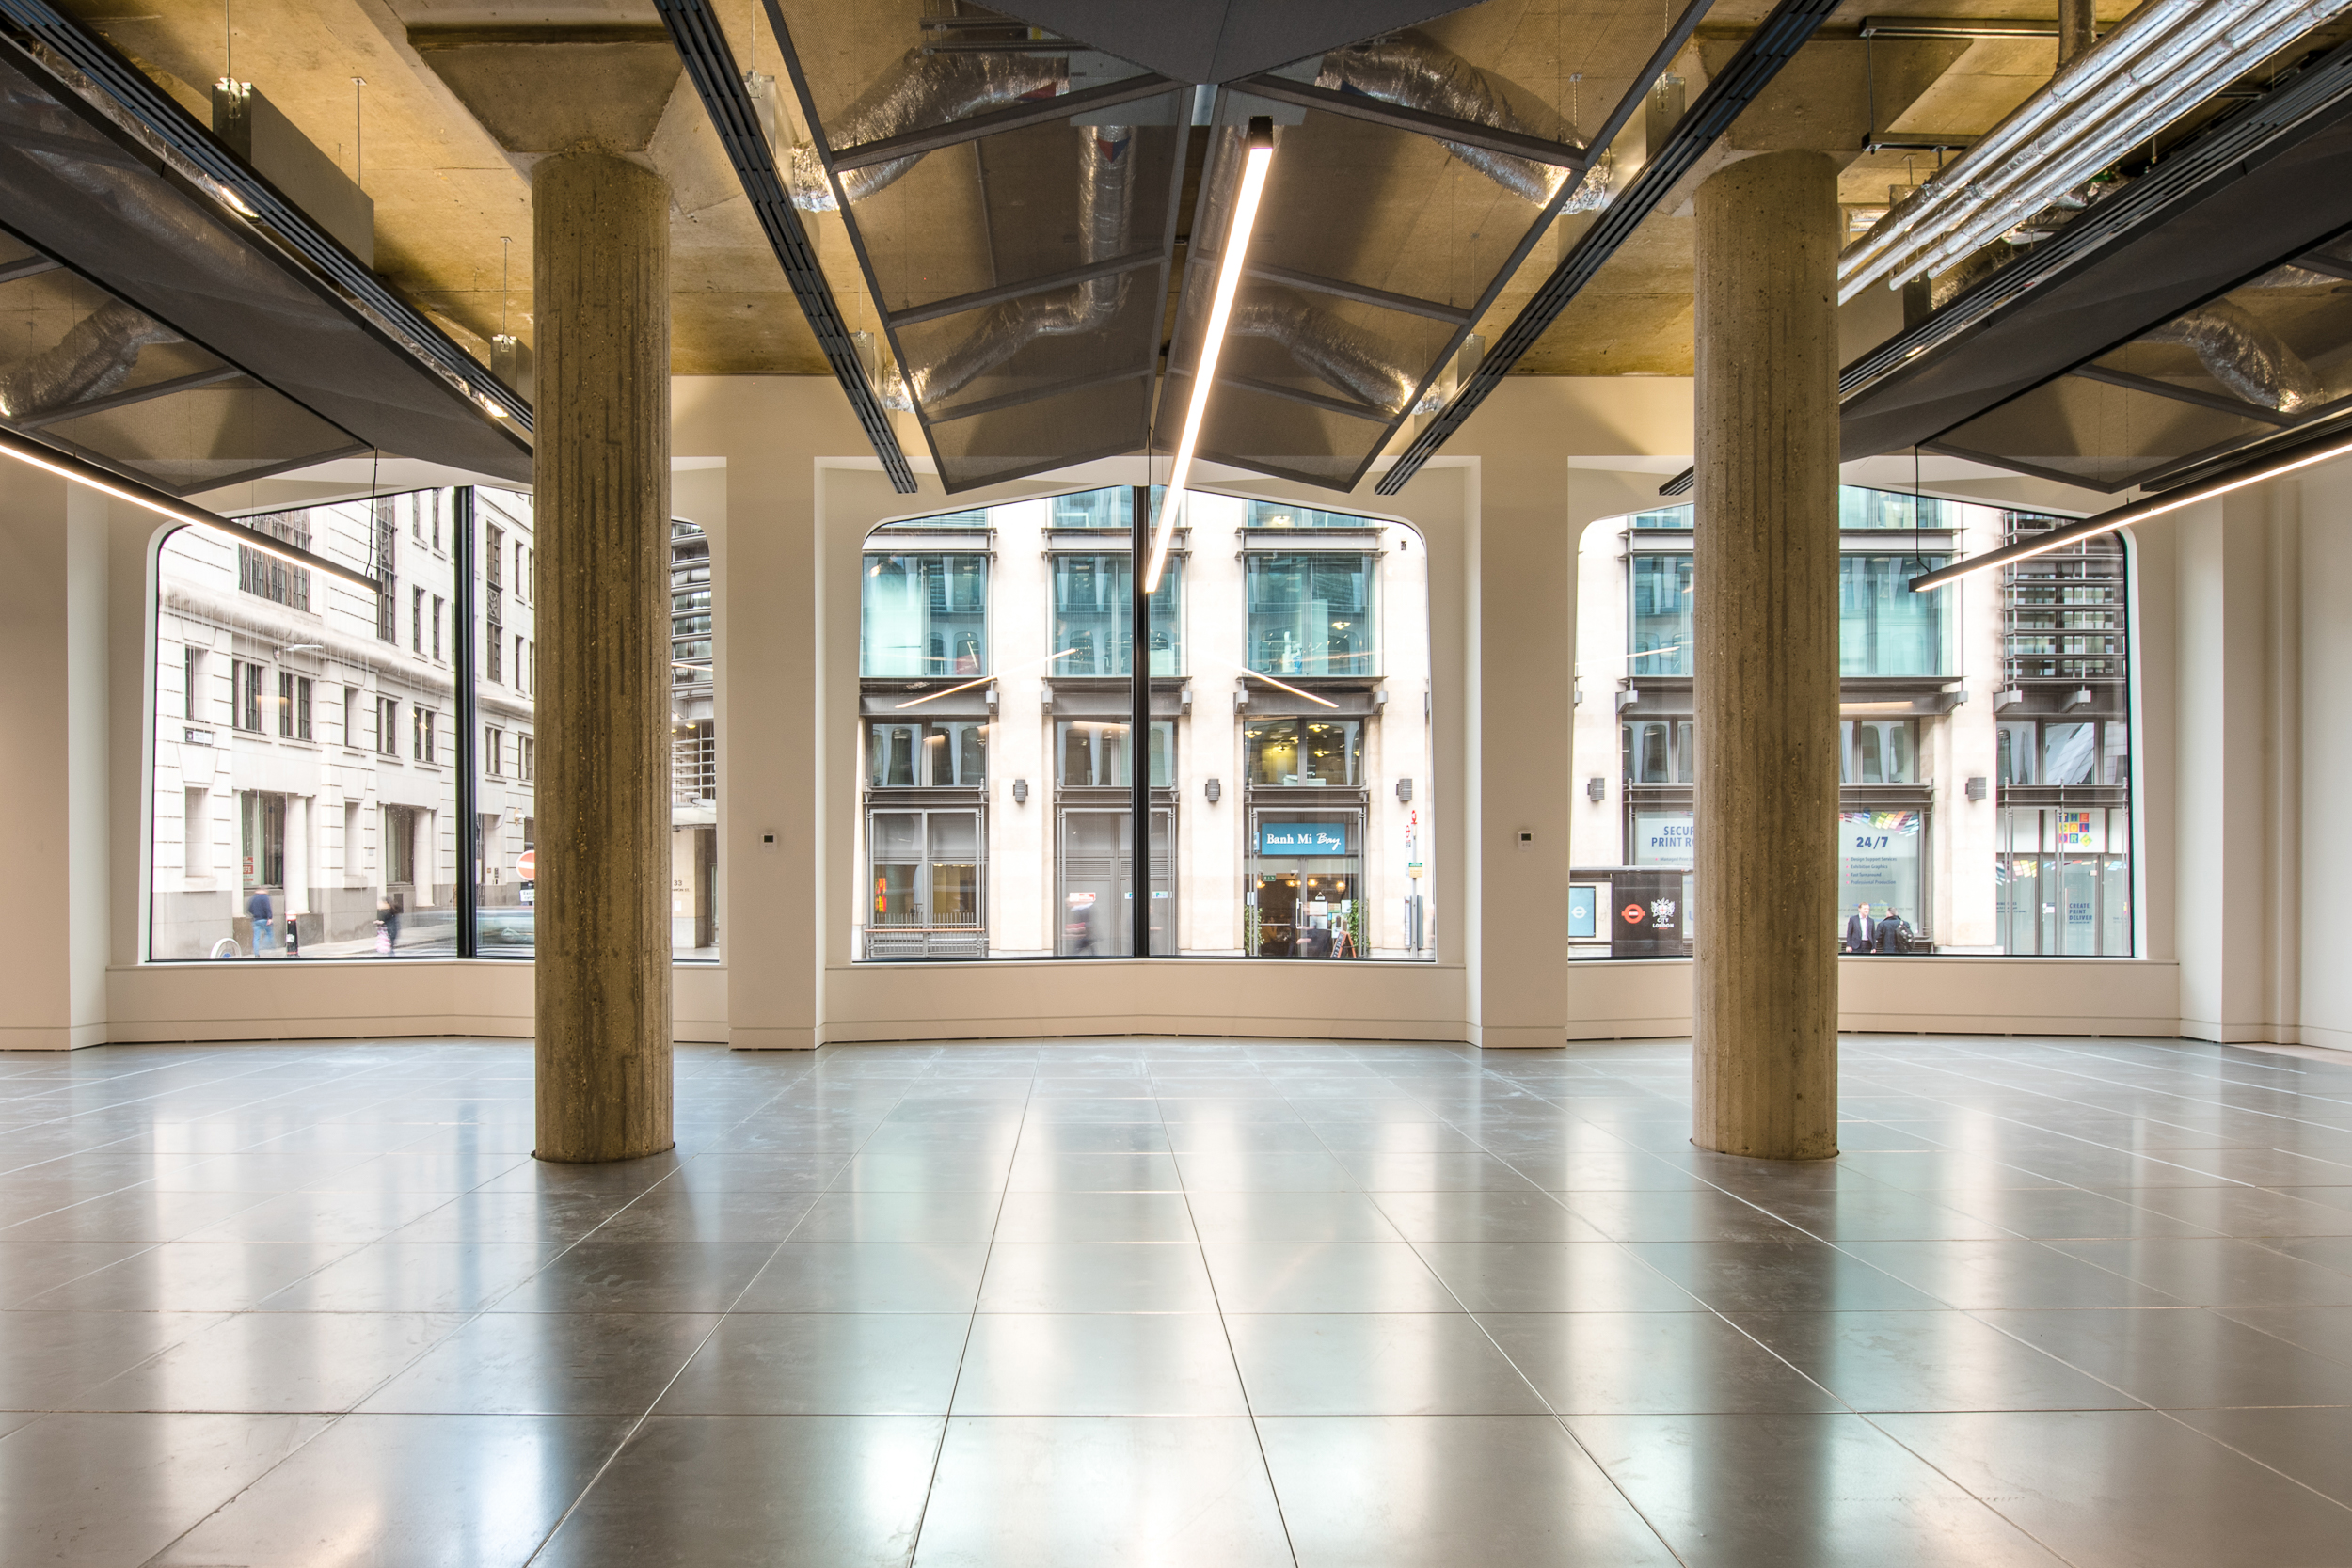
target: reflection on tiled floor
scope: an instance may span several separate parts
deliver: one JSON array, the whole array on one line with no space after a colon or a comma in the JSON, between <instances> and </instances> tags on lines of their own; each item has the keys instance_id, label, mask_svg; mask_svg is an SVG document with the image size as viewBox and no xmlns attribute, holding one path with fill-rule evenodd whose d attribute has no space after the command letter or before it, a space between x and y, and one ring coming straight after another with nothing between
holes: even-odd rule
<instances>
[{"instance_id":1,"label":"reflection on tiled floor","mask_svg":"<svg viewBox=\"0 0 2352 1568\"><path fill-rule=\"evenodd\" d=\"M1840 1160L1793 1167L1702 1155L1687 1144L1688 1046L1665 1041L1494 1055L1450 1048L1141 1042L679 1054L677 1152L619 1167L532 1162L531 1050L513 1044L152 1047L0 1057L0 1565L680 1564L1163 1565L2012 1565L2328 1568L2352 1559L2352 1061L2181 1043L1907 1038L1847 1040Z\"/></svg>"}]
</instances>

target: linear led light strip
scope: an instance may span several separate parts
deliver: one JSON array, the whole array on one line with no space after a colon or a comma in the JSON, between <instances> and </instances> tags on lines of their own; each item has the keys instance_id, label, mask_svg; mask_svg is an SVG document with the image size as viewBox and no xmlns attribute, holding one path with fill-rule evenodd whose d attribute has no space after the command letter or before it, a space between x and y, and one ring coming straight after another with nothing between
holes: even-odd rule
<instances>
[{"instance_id":1,"label":"linear led light strip","mask_svg":"<svg viewBox=\"0 0 2352 1568\"><path fill-rule=\"evenodd\" d=\"M1074 655L1081 650L1073 648L1060 651L1040 659L1028 661L999 672L982 675L956 686L922 695L895 705L899 710L910 708L994 681L1002 676L1042 665Z\"/></svg>"},{"instance_id":2,"label":"linear led light strip","mask_svg":"<svg viewBox=\"0 0 2352 1568\"><path fill-rule=\"evenodd\" d=\"M1195 655L1210 663L1234 671L1247 678L1262 681L1311 702L1331 708L1337 708L1337 704L1313 692L1289 684L1268 674L1226 661Z\"/></svg>"},{"instance_id":3,"label":"linear led light strip","mask_svg":"<svg viewBox=\"0 0 2352 1568\"><path fill-rule=\"evenodd\" d=\"M2052 531L2033 541L2001 548L1914 578L1908 583L1912 593L1926 592L1984 571L2051 553L2082 540L2115 532L2120 529L2324 463L2352 455L2352 438L2338 438L2317 449L2251 466L2245 470L2183 488L2173 495L2139 502Z\"/></svg>"},{"instance_id":4,"label":"linear led light strip","mask_svg":"<svg viewBox=\"0 0 2352 1568\"><path fill-rule=\"evenodd\" d=\"M216 536L305 570L316 570L341 578L373 594L382 592L376 579L337 562L284 546L259 531L110 475L107 471L0 429L0 452L25 464L183 524L201 529Z\"/></svg>"},{"instance_id":5,"label":"linear led light strip","mask_svg":"<svg viewBox=\"0 0 2352 1568\"><path fill-rule=\"evenodd\" d=\"M1841 304L1882 278L1892 284L1932 273L1971 253L2093 175L2233 78L2301 34L2346 10L2352 0L2157 0L2054 79L1840 260Z\"/></svg>"},{"instance_id":6,"label":"linear led light strip","mask_svg":"<svg viewBox=\"0 0 2352 1568\"><path fill-rule=\"evenodd\" d=\"M1263 195L1273 150L1271 117L1253 117L1248 124L1245 160L1236 193L1233 211L1192 386L1190 402L1165 493L1144 585L1146 594L1155 592L1160 583L1177 519L1182 513L1189 467L1193 460L1235 295L1242 277L1248 246Z\"/></svg>"}]
</instances>

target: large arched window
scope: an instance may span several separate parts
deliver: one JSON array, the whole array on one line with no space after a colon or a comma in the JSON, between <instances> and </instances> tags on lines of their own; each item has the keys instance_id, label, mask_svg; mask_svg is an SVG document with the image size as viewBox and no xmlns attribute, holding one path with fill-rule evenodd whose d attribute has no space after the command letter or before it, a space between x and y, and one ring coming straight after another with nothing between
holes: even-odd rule
<instances>
[{"instance_id":1,"label":"large arched window","mask_svg":"<svg viewBox=\"0 0 2352 1568\"><path fill-rule=\"evenodd\" d=\"M532 497L486 487L419 491L242 519L303 551L365 570L379 583L374 594L196 528L170 532L158 550L150 955L152 959L531 958L541 889L536 863L537 557ZM714 720L710 544L701 528L683 520L672 524L673 951L681 960L717 958L717 739Z\"/></svg>"},{"instance_id":2,"label":"large arched window","mask_svg":"<svg viewBox=\"0 0 2352 1568\"><path fill-rule=\"evenodd\" d=\"M1839 936L1867 904L1874 948L2040 956L2129 956L2134 950L2127 559L2122 535L2106 535L1971 582L1914 594L1911 578L2050 527L2059 519L1850 486L1841 490ZM1693 851L1695 755L1706 740L1692 719L1692 508L1681 505L1592 524L1581 554L1572 892L1575 957L1678 957L1688 952ZM1656 927L1646 912L1664 900L1677 910L1671 927ZM1898 916L1909 938L1882 943L1877 927Z\"/></svg>"},{"instance_id":3,"label":"large arched window","mask_svg":"<svg viewBox=\"0 0 2352 1568\"><path fill-rule=\"evenodd\" d=\"M1143 498L1118 487L884 524L868 537L862 565L858 955L866 959L1121 957L1136 951L1137 892L1152 955L1406 960L1434 957L1428 819L1430 705L1426 555L1411 528L1390 520L1204 493L1189 496L1178 547L1139 615L1130 521ZM1140 800L1148 816L1147 877L1137 888L1134 827ZM1143 624L1147 710L1137 722L1137 621Z\"/></svg>"}]
</instances>

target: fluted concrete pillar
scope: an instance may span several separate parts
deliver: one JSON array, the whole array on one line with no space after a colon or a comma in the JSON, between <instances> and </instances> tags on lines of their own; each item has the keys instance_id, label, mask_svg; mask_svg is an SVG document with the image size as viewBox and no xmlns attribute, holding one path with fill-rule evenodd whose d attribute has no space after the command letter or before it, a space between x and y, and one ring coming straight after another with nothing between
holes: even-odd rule
<instances>
[{"instance_id":1,"label":"fluted concrete pillar","mask_svg":"<svg viewBox=\"0 0 2352 1568\"><path fill-rule=\"evenodd\" d=\"M2095 0L2058 0L2058 66L2062 69L2090 48L2095 40L2096 24Z\"/></svg>"},{"instance_id":2,"label":"fluted concrete pillar","mask_svg":"<svg viewBox=\"0 0 2352 1568\"><path fill-rule=\"evenodd\" d=\"M536 392L535 529L539 560L537 742L536 1155L548 1161L593 1162L644 1157L673 1145L668 767L670 447L668 185L644 166L602 150L574 150L545 158L533 169Z\"/></svg>"},{"instance_id":3,"label":"fluted concrete pillar","mask_svg":"<svg viewBox=\"0 0 2352 1568\"><path fill-rule=\"evenodd\" d=\"M1784 150L1735 163L1702 184L1696 198L1695 851L1694 1144L1724 1152L1789 1161L1836 1154L1836 991L1837 611L1836 188L1834 163L1820 153Z\"/></svg>"}]
</instances>

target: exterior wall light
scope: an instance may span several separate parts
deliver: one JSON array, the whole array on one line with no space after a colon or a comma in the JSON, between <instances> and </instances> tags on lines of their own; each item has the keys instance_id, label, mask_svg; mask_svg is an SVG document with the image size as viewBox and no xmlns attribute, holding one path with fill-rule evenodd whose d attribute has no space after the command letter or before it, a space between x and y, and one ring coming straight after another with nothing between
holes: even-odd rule
<instances>
[{"instance_id":1,"label":"exterior wall light","mask_svg":"<svg viewBox=\"0 0 2352 1568\"><path fill-rule=\"evenodd\" d=\"M1408 777L1401 777L1396 784L1396 797L1402 802L1409 802L1413 798L1413 781Z\"/></svg>"},{"instance_id":2,"label":"exterior wall light","mask_svg":"<svg viewBox=\"0 0 2352 1568\"><path fill-rule=\"evenodd\" d=\"M1016 804L1025 803L1029 794L1029 786L1026 780L1017 778L1012 782L1011 790L1012 798Z\"/></svg>"},{"instance_id":3,"label":"exterior wall light","mask_svg":"<svg viewBox=\"0 0 2352 1568\"><path fill-rule=\"evenodd\" d=\"M1588 779L1586 789L1587 799L1596 803L1601 802L1605 800L1607 791L1606 781L1603 776L1593 776Z\"/></svg>"},{"instance_id":4,"label":"exterior wall light","mask_svg":"<svg viewBox=\"0 0 2352 1568\"><path fill-rule=\"evenodd\" d=\"M1216 803L1221 799L1221 784L1218 779L1213 777L1206 780L1204 785L1204 799L1211 803Z\"/></svg>"},{"instance_id":5,"label":"exterior wall light","mask_svg":"<svg viewBox=\"0 0 2352 1568\"><path fill-rule=\"evenodd\" d=\"M1963 787L1964 799L1971 800L1981 800L1986 799L1988 791L1988 780L1982 776L1974 776L1966 779Z\"/></svg>"}]
</instances>

